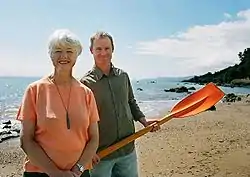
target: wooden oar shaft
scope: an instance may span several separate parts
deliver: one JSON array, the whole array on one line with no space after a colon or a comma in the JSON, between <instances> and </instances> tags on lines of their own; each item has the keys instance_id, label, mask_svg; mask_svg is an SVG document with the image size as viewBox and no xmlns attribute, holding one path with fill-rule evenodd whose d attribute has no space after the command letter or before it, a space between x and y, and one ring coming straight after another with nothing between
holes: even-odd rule
<instances>
[{"instance_id":1,"label":"wooden oar shaft","mask_svg":"<svg viewBox=\"0 0 250 177\"><path fill-rule=\"evenodd\" d=\"M142 129L131 135L116 143L101 151L96 154L101 158L102 158L108 155L124 146L142 136L147 133L151 131L156 124L161 125L167 122L172 119L172 118L177 116L177 117L182 114L184 114L188 111L189 111L198 107L205 101L206 97L199 100L194 101L193 103L182 108L177 111L172 112L169 114L165 116L156 123L154 123Z\"/></svg>"},{"instance_id":2,"label":"wooden oar shaft","mask_svg":"<svg viewBox=\"0 0 250 177\"><path fill-rule=\"evenodd\" d=\"M147 133L150 132L157 123L154 123L150 125L149 126L142 129L131 135L116 143L101 151L96 154L101 158L102 158L117 150L122 147L133 141ZM160 121L161 123L162 124L172 119L172 117L166 116Z\"/></svg>"}]
</instances>

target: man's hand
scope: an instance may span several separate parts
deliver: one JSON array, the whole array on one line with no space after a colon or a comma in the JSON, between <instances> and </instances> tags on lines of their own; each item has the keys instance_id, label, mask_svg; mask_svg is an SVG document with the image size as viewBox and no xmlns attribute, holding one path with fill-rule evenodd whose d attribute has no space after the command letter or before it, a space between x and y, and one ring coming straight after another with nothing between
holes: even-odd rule
<instances>
[{"instance_id":1,"label":"man's hand","mask_svg":"<svg viewBox=\"0 0 250 177\"><path fill-rule=\"evenodd\" d=\"M92 159L92 162L93 166L96 165L100 162L100 159L98 155L96 153Z\"/></svg>"},{"instance_id":2,"label":"man's hand","mask_svg":"<svg viewBox=\"0 0 250 177\"><path fill-rule=\"evenodd\" d=\"M159 121L154 119L155 120L148 120L143 117L143 118L140 119L139 122L142 123L143 126L146 127L154 123L156 123L153 127L154 128L150 131L153 132L158 131L160 128L161 127L157 124Z\"/></svg>"}]
</instances>

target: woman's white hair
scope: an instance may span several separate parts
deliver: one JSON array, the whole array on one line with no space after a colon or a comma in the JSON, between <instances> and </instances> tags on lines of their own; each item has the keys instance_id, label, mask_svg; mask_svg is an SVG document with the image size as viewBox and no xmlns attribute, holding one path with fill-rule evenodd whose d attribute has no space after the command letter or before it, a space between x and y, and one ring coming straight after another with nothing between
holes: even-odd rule
<instances>
[{"instance_id":1,"label":"woman's white hair","mask_svg":"<svg viewBox=\"0 0 250 177\"><path fill-rule=\"evenodd\" d=\"M77 53L78 57L81 54L82 50L82 46L80 41L76 35L69 30L67 29L61 29L57 30L49 37L48 48L50 56L51 56L55 47L59 46L63 46L68 45L75 49Z\"/></svg>"}]
</instances>

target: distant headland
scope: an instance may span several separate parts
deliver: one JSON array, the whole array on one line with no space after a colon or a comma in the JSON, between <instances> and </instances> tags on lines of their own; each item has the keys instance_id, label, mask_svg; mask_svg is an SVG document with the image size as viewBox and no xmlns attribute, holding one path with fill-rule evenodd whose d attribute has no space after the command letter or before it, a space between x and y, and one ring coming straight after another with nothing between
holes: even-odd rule
<instances>
[{"instance_id":1,"label":"distant headland","mask_svg":"<svg viewBox=\"0 0 250 177\"><path fill-rule=\"evenodd\" d=\"M184 82L188 82L200 84L205 84L211 82L215 83L220 86L224 86L235 87L235 86L240 87L250 87L250 48L245 48L244 52L240 52L239 51L238 56L240 60L240 63L233 66L230 66L226 68L219 71L217 71L213 73L209 72L203 75L197 76L195 76L189 79L183 80L181 81Z\"/></svg>"}]
</instances>

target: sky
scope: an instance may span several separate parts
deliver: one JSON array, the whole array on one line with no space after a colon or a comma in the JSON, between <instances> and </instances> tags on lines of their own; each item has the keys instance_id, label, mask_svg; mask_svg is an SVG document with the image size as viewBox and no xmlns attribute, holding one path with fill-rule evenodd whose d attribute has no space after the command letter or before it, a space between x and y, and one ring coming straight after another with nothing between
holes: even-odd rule
<instances>
[{"instance_id":1,"label":"sky","mask_svg":"<svg viewBox=\"0 0 250 177\"><path fill-rule=\"evenodd\" d=\"M83 76L93 65L93 59L89 51L89 39L95 32L100 30L108 32L113 36L115 44L115 51L112 59L115 66L124 69L133 79L164 77L177 77L199 75L220 70L229 66L239 63L238 53L250 46L250 0L142 0L101 0L90 0L92 1L77 0L65 1L67 0L40 1L24 0L22 1L16 0L0 2L0 76L42 76L50 74L53 70L52 64L48 54L47 46L49 36L57 29L69 29L79 37L83 46L83 53L78 59L74 69L74 74L77 78Z\"/></svg>"}]
</instances>

